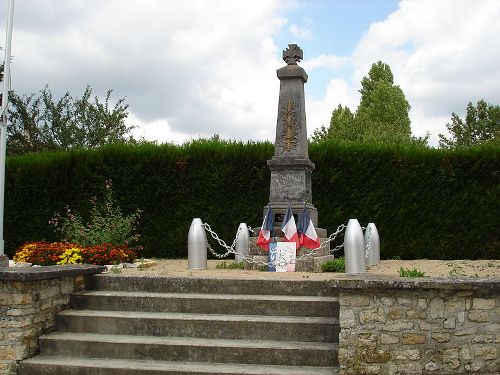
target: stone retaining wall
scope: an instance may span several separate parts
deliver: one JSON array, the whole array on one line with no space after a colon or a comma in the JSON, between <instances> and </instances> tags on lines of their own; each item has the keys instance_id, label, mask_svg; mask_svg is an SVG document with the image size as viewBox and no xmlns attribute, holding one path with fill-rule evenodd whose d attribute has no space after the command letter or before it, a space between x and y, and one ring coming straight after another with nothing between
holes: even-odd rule
<instances>
[{"instance_id":1,"label":"stone retaining wall","mask_svg":"<svg viewBox=\"0 0 500 375\"><path fill-rule=\"evenodd\" d=\"M425 282L400 282L396 284L390 281L371 282L367 280L359 282L351 288L346 289L346 285L341 285L339 294L340 312L339 362L342 375L361 374L399 375L422 374L500 374L500 300L499 279L495 283L484 279L484 282L429 280Z\"/></svg>"},{"instance_id":2,"label":"stone retaining wall","mask_svg":"<svg viewBox=\"0 0 500 375\"><path fill-rule=\"evenodd\" d=\"M0 374L7 375L17 374L18 365L21 360L34 356L38 350L38 336L55 328L55 314L66 307L69 302L69 295L74 291L84 288L84 274L102 272L101 268L93 266L44 267L39 269L34 268L22 270L0 268Z\"/></svg>"}]
</instances>

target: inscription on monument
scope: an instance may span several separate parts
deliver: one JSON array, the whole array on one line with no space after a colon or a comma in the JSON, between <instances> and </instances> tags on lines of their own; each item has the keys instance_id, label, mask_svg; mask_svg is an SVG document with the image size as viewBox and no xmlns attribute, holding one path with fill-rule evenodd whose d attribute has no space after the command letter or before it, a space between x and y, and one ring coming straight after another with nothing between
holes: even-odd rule
<instances>
[{"instance_id":1,"label":"inscription on monument","mask_svg":"<svg viewBox=\"0 0 500 375\"><path fill-rule=\"evenodd\" d=\"M275 201L275 200L288 202L293 201L311 201L311 193L310 186L303 171L272 171L271 176L270 197L271 201ZM303 189L299 189L296 187L304 187Z\"/></svg>"},{"instance_id":2,"label":"inscription on monument","mask_svg":"<svg viewBox=\"0 0 500 375\"><path fill-rule=\"evenodd\" d=\"M281 223L283 222L285 217L285 213L276 213L274 217L274 218L275 223ZM298 216L297 214L293 214L295 222L298 223Z\"/></svg>"}]
</instances>

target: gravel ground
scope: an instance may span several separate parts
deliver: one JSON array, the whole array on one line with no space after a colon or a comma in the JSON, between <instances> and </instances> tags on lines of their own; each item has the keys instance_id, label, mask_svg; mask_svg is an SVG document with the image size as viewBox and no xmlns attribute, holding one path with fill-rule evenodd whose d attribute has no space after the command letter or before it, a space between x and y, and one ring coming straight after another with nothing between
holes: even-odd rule
<instances>
[{"instance_id":1,"label":"gravel ground","mask_svg":"<svg viewBox=\"0 0 500 375\"><path fill-rule=\"evenodd\" d=\"M156 265L144 269L128 268L121 270L121 274L178 276L240 278L272 278L287 279L306 278L323 280L327 279L349 277L341 273L314 273L298 272L282 273L226 269L216 269L217 264L224 262L220 260L208 260L208 270L188 270L188 264L187 259L153 259ZM369 267L369 273L395 276L399 276L399 271L401 267L409 269L415 268L420 271L425 272L425 276L434 277L444 277L448 278L455 277L500 277L500 260L431 260L423 259L421 260L383 260L378 265ZM234 263L234 260L225 260L226 264Z\"/></svg>"}]
</instances>

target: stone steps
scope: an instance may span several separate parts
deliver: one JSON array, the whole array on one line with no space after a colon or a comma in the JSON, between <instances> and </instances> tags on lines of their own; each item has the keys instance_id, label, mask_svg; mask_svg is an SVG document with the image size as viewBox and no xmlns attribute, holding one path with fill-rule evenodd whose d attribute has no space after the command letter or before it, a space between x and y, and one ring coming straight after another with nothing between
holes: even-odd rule
<instances>
[{"instance_id":1,"label":"stone steps","mask_svg":"<svg viewBox=\"0 0 500 375\"><path fill-rule=\"evenodd\" d=\"M77 309L105 310L138 311L148 311L182 313L229 314L244 315L250 312L255 315L293 316L297 311L302 316L316 316L331 317L338 316L338 305L332 297L304 296L258 295L178 293L131 292L125 291L101 291L91 290L71 294L71 305Z\"/></svg>"},{"instance_id":2,"label":"stone steps","mask_svg":"<svg viewBox=\"0 0 500 375\"><path fill-rule=\"evenodd\" d=\"M58 332L40 337L41 354L45 356L61 355L70 356L76 352L80 357L91 358L104 358L122 359L133 358L139 360L189 361L200 362L231 363L249 364L301 366L329 366L337 364L338 354L338 345L334 343L300 342L265 340L247 340L180 337L96 334L67 332Z\"/></svg>"},{"instance_id":3,"label":"stone steps","mask_svg":"<svg viewBox=\"0 0 500 375\"><path fill-rule=\"evenodd\" d=\"M221 294L230 295L234 294L247 295L260 295L265 294L287 296L324 296L333 297L338 296L338 290L335 286L320 280L297 279L289 280L278 279L274 277L268 278L250 279L194 278L154 276L106 275L92 275L86 279L86 290L113 291L130 291L164 293L186 293L209 294Z\"/></svg>"},{"instance_id":4,"label":"stone steps","mask_svg":"<svg viewBox=\"0 0 500 375\"><path fill-rule=\"evenodd\" d=\"M62 311L56 318L58 330L71 332L163 336L179 336L209 338L247 339L274 339L282 341L290 340L295 341L314 341L325 342L338 341L338 319L331 317L265 316L253 315L196 314L125 311L73 310Z\"/></svg>"},{"instance_id":5,"label":"stone steps","mask_svg":"<svg viewBox=\"0 0 500 375\"><path fill-rule=\"evenodd\" d=\"M39 356L23 362L23 373L33 375L52 375L56 374L73 375L183 375L191 374L226 375L338 375L338 369L331 367L317 367L271 366L240 364L229 364L198 362L176 362L144 360L83 359L78 357L52 356L43 357Z\"/></svg>"},{"instance_id":6,"label":"stone steps","mask_svg":"<svg viewBox=\"0 0 500 375\"><path fill-rule=\"evenodd\" d=\"M248 280L151 277L131 277L120 275L100 275L87 278L87 290L71 295L71 308L56 315L57 332L40 337L40 355L22 362L20 375L55 374L227 374L338 374L338 303L333 292L324 283L307 280Z\"/></svg>"}]
</instances>

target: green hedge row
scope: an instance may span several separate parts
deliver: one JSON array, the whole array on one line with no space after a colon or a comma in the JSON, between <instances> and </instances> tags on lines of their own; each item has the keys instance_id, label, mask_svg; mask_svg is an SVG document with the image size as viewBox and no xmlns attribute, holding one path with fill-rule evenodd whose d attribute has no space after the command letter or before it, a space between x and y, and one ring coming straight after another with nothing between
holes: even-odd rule
<instances>
[{"instance_id":1,"label":"green hedge row","mask_svg":"<svg viewBox=\"0 0 500 375\"><path fill-rule=\"evenodd\" d=\"M105 179L111 179L117 200L126 213L139 208L143 211L139 229L146 257L187 257L187 234L192 217L200 217L228 242L233 239L239 223L246 222L253 226L261 226L263 206L268 202L270 173L266 161L274 154L271 143L255 143L219 142L202 140L179 146L171 145L109 146L98 150L35 154L8 158L6 174L6 199L5 236L7 253L11 258L17 246L26 241L57 240L48 222L55 211L62 212L66 204L82 213L88 211L90 198L103 196ZM375 221L381 238L381 250L384 257L421 258L498 258L498 242L500 231L498 224L499 198L498 178L499 156L496 149L449 151L390 146L349 146L332 143L311 144L309 157L317 165L313 175L313 202L319 211L320 226L331 231L352 217L358 218L362 224Z\"/></svg>"}]
</instances>

